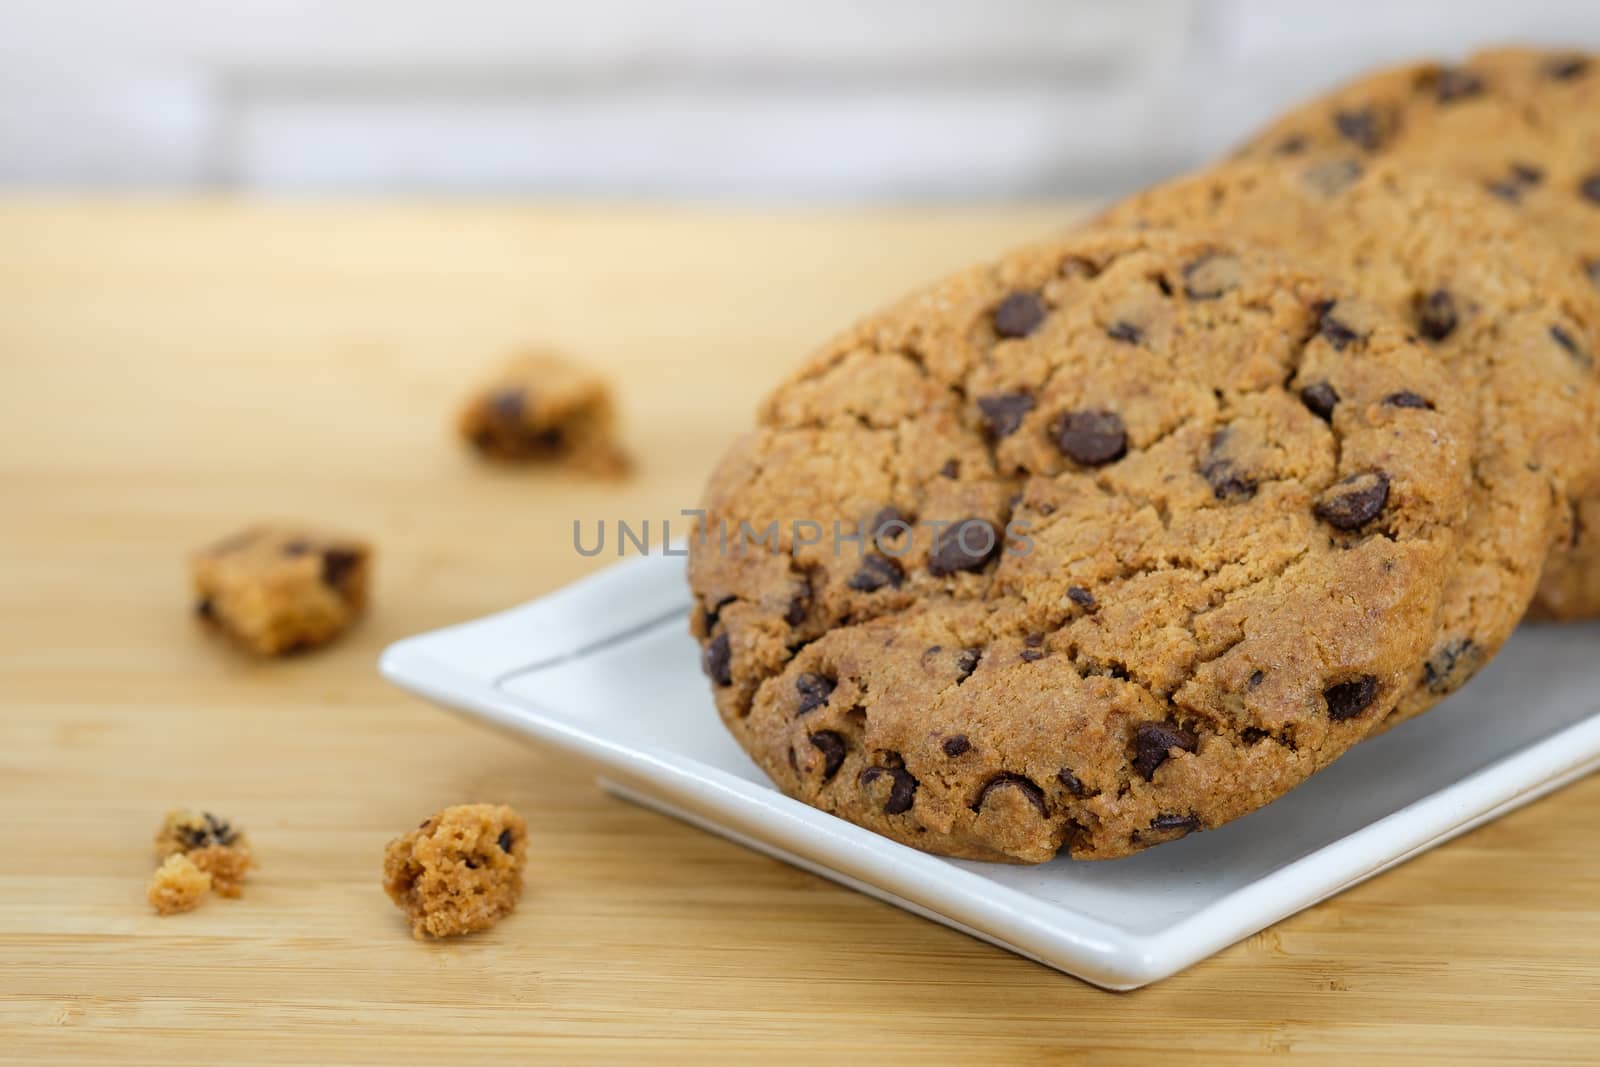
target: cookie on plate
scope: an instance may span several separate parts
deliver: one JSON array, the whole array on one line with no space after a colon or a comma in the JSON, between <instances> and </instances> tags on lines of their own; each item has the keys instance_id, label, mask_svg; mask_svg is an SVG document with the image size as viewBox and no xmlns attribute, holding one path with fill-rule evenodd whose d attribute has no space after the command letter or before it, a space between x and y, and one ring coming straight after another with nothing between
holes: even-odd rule
<instances>
[{"instance_id":1,"label":"cookie on plate","mask_svg":"<svg viewBox=\"0 0 1600 1067\"><path fill-rule=\"evenodd\" d=\"M1394 162L1334 161L1240 161L1163 184L1124 200L1101 217L1102 224L1200 227L1259 242L1329 273L1356 294L1392 311L1441 357L1454 381L1478 398L1478 440L1469 512L1444 594L1439 631L1407 697L1397 706L1397 718L1416 714L1462 684L1497 651L1526 610L1549 550L1572 540L1571 515L1600 474L1600 379L1596 378L1593 354L1600 350L1600 298L1554 244L1533 233L1513 210L1473 185Z\"/></svg>"},{"instance_id":2,"label":"cookie on plate","mask_svg":"<svg viewBox=\"0 0 1600 1067\"><path fill-rule=\"evenodd\" d=\"M912 846L949 855L1016 861L1114 857L1224 823L1278 797L1374 730L1411 688L1435 638L1439 600L1467 508L1476 417L1470 394L1408 326L1314 273L1220 237L1151 231L1084 233L1025 248L906 299L830 343L768 398L757 429L733 447L711 477L688 569L698 606L691 620L722 717L735 737L784 792Z\"/></svg>"},{"instance_id":3,"label":"cookie on plate","mask_svg":"<svg viewBox=\"0 0 1600 1067\"><path fill-rule=\"evenodd\" d=\"M1461 64L1418 63L1365 76L1290 111L1252 139L1240 153L1250 157L1332 162L1389 159L1407 166L1439 170L1475 183L1507 204L1565 252L1570 270L1600 289L1600 69L1589 55L1566 50L1503 49L1477 54ZM1600 482L1579 488L1568 521L1570 540L1550 556L1535 602L1536 612L1560 619L1600 615Z\"/></svg>"}]
</instances>

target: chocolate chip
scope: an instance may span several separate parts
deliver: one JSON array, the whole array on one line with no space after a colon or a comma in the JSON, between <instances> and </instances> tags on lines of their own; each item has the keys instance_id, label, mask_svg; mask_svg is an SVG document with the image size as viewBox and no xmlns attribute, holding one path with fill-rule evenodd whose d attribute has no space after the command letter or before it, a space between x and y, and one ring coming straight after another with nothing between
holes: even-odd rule
<instances>
[{"instance_id":1,"label":"chocolate chip","mask_svg":"<svg viewBox=\"0 0 1600 1067\"><path fill-rule=\"evenodd\" d=\"M1378 114L1369 107L1356 110L1339 110L1333 117L1335 128L1341 136L1367 151L1375 151L1381 147L1384 139L1384 135Z\"/></svg>"},{"instance_id":2,"label":"chocolate chip","mask_svg":"<svg viewBox=\"0 0 1600 1067\"><path fill-rule=\"evenodd\" d=\"M1430 341L1441 341L1450 335L1458 326L1458 318L1452 294L1443 289L1437 289L1416 300L1415 311L1419 332Z\"/></svg>"},{"instance_id":3,"label":"chocolate chip","mask_svg":"<svg viewBox=\"0 0 1600 1067\"><path fill-rule=\"evenodd\" d=\"M981 790L971 807L974 812L980 811L991 794L998 789L1013 789L1020 793L1031 805L1041 817L1046 817L1048 810L1043 792L1033 781L1023 775L1006 772L998 775L988 781Z\"/></svg>"},{"instance_id":4,"label":"chocolate chip","mask_svg":"<svg viewBox=\"0 0 1600 1067\"><path fill-rule=\"evenodd\" d=\"M836 680L814 672L805 672L797 676L795 686L800 698L796 715L802 715L826 704L837 685Z\"/></svg>"},{"instance_id":5,"label":"chocolate chip","mask_svg":"<svg viewBox=\"0 0 1600 1067\"><path fill-rule=\"evenodd\" d=\"M329 549L324 551L322 556L321 579L324 584L335 589L341 588L346 578L354 569L360 560L360 554L354 551L342 549Z\"/></svg>"},{"instance_id":6,"label":"chocolate chip","mask_svg":"<svg viewBox=\"0 0 1600 1067\"><path fill-rule=\"evenodd\" d=\"M1247 745L1252 746L1259 743L1271 735L1266 731L1256 727L1245 727L1240 733L1241 740Z\"/></svg>"},{"instance_id":7,"label":"chocolate chip","mask_svg":"<svg viewBox=\"0 0 1600 1067\"><path fill-rule=\"evenodd\" d=\"M311 551L311 543L304 539L294 539L284 544L281 550L284 556L295 557L305 555Z\"/></svg>"},{"instance_id":8,"label":"chocolate chip","mask_svg":"<svg viewBox=\"0 0 1600 1067\"><path fill-rule=\"evenodd\" d=\"M945 755L953 758L964 754L971 749L971 744L966 735L954 735L944 740L942 748Z\"/></svg>"},{"instance_id":9,"label":"chocolate chip","mask_svg":"<svg viewBox=\"0 0 1600 1067\"><path fill-rule=\"evenodd\" d=\"M1579 188L1580 194L1586 199L1594 203L1600 204L1600 173L1592 173L1581 181Z\"/></svg>"},{"instance_id":10,"label":"chocolate chip","mask_svg":"<svg viewBox=\"0 0 1600 1067\"><path fill-rule=\"evenodd\" d=\"M895 507L891 505L883 508L875 515L870 524L871 538L874 542L892 541L904 536L910 531L914 524L914 518L903 513Z\"/></svg>"},{"instance_id":11,"label":"chocolate chip","mask_svg":"<svg viewBox=\"0 0 1600 1067\"><path fill-rule=\"evenodd\" d=\"M1035 662L1046 657L1047 653L1038 649L1026 648L1019 653L1020 659L1025 662Z\"/></svg>"},{"instance_id":12,"label":"chocolate chip","mask_svg":"<svg viewBox=\"0 0 1600 1067\"><path fill-rule=\"evenodd\" d=\"M1349 477L1334 485L1314 506L1313 511L1317 517L1339 530L1350 531L1358 529L1379 515L1387 502L1390 484L1388 476L1381 472L1364 472Z\"/></svg>"},{"instance_id":13,"label":"chocolate chip","mask_svg":"<svg viewBox=\"0 0 1600 1067\"><path fill-rule=\"evenodd\" d=\"M975 670L982 656L982 650L978 648L966 648L959 653L956 660L956 666L958 673L957 683L958 685L971 675Z\"/></svg>"},{"instance_id":14,"label":"chocolate chip","mask_svg":"<svg viewBox=\"0 0 1600 1067\"><path fill-rule=\"evenodd\" d=\"M960 571L978 571L998 552L1000 545L994 526L982 519L967 518L944 528L935 540L929 555L928 568L931 575L941 577Z\"/></svg>"},{"instance_id":15,"label":"chocolate chip","mask_svg":"<svg viewBox=\"0 0 1600 1067\"><path fill-rule=\"evenodd\" d=\"M946 479L955 479L959 477L960 469L960 465L957 459L952 458L946 461L940 469L939 473Z\"/></svg>"},{"instance_id":16,"label":"chocolate chip","mask_svg":"<svg viewBox=\"0 0 1600 1067\"><path fill-rule=\"evenodd\" d=\"M1274 148L1275 153L1281 155L1296 155L1302 153L1308 146L1307 138L1303 135L1293 134L1282 139Z\"/></svg>"},{"instance_id":17,"label":"chocolate chip","mask_svg":"<svg viewBox=\"0 0 1600 1067\"><path fill-rule=\"evenodd\" d=\"M1157 722L1142 722L1136 727L1134 738L1135 755L1133 761L1134 769L1147 781L1152 780L1154 772L1169 759L1171 749L1175 748L1191 753L1197 750L1198 740L1195 734L1173 723Z\"/></svg>"},{"instance_id":18,"label":"chocolate chip","mask_svg":"<svg viewBox=\"0 0 1600 1067\"><path fill-rule=\"evenodd\" d=\"M463 864L469 869L477 869L478 865L471 856L463 857Z\"/></svg>"},{"instance_id":19,"label":"chocolate chip","mask_svg":"<svg viewBox=\"0 0 1600 1067\"><path fill-rule=\"evenodd\" d=\"M791 599L785 613L785 620L790 627L797 627L805 620L809 612L813 594L809 575L802 575L800 581L801 587Z\"/></svg>"},{"instance_id":20,"label":"chocolate chip","mask_svg":"<svg viewBox=\"0 0 1600 1067\"><path fill-rule=\"evenodd\" d=\"M1310 384L1301 390L1300 395L1303 404L1314 414L1325 421L1331 422L1333 412L1340 399L1339 394L1327 381Z\"/></svg>"},{"instance_id":21,"label":"chocolate chip","mask_svg":"<svg viewBox=\"0 0 1600 1067\"><path fill-rule=\"evenodd\" d=\"M820 731L809 735L809 741L822 755L824 760L822 780L826 782L832 779L841 767L846 755L846 745L844 739L839 733L832 731Z\"/></svg>"},{"instance_id":22,"label":"chocolate chip","mask_svg":"<svg viewBox=\"0 0 1600 1067\"><path fill-rule=\"evenodd\" d=\"M1513 162L1510 168L1513 178L1522 184L1531 186L1540 184L1544 178L1545 172L1542 167L1532 164Z\"/></svg>"},{"instance_id":23,"label":"chocolate chip","mask_svg":"<svg viewBox=\"0 0 1600 1067\"><path fill-rule=\"evenodd\" d=\"M731 653L728 633L723 633L714 638L705 648L702 654L702 669L717 686L724 687L732 685L731 668Z\"/></svg>"},{"instance_id":24,"label":"chocolate chip","mask_svg":"<svg viewBox=\"0 0 1600 1067\"><path fill-rule=\"evenodd\" d=\"M1017 430L1026 415L1034 409L1035 401L1032 395L1026 392L1014 392L981 397L977 401L988 434L995 439L1007 437Z\"/></svg>"},{"instance_id":25,"label":"chocolate chip","mask_svg":"<svg viewBox=\"0 0 1600 1067\"><path fill-rule=\"evenodd\" d=\"M1592 258L1585 261L1583 265L1586 274L1593 285L1600 287L1600 258Z\"/></svg>"},{"instance_id":26,"label":"chocolate chip","mask_svg":"<svg viewBox=\"0 0 1600 1067\"><path fill-rule=\"evenodd\" d=\"M1087 610L1092 610L1096 605L1096 600L1092 593L1084 587L1074 585L1067 588L1066 595L1070 601Z\"/></svg>"},{"instance_id":27,"label":"chocolate chip","mask_svg":"<svg viewBox=\"0 0 1600 1067\"><path fill-rule=\"evenodd\" d=\"M488 406L492 419L498 423L511 425L520 423L525 413L527 397L525 391L519 388L511 388L497 391L489 398Z\"/></svg>"},{"instance_id":28,"label":"chocolate chip","mask_svg":"<svg viewBox=\"0 0 1600 1067\"><path fill-rule=\"evenodd\" d=\"M1562 327L1558 325L1552 325L1549 329L1549 334L1554 341L1583 366L1588 367L1592 365L1592 358L1587 352L1583 350L1576 339Z\"/></svg>"},{"instance_id":29,"label":"chocolate chip","mask_svg":"<svg viewBox=\"0 0 1600 1067\"><path fill-rule=\"evenodd\" d=\"M1241 279L1242 265L1236 257L1222 253L1207 253L1184 266L1183 272L1185 296L1193 300L1208 300L1215 299L1236 287Z\"/></svg>"},{"instance_id":30,"label":"chocolate chip","mask_svg":"<svg viewBox=\"0 0 1600 1067\"><path fill-rule=\"evenodd\" d=\"M1264 679L1264 672L1257 670L1250 675L1247 683L1250 688L1255 688L1259 686Z\"/></svg>"},{"instance_id":31,"label":"chocolate chip","mask_svg":"<svg viewBox=\"0 0 1600 1067\"><path fill-rule=\"evenodd\" d=\"M863 592L874 592L887 585L897 589L901 587L904 577L904 570L896 560L877 553L871 553L863 557L860 567L846 583L850 589Z\"/></svg>"},{"instance_id":32,"label":"chocolate chip","mask_svg":"<svg viewBox=\"0 0 1600 1067\"><path fill-rule=\"evenodd\" d=\"M214 603L210 598L202 598L195 604L195 613L199 619L210 621L215 619L216 615Z\"/></svg>"},{"instance_id":33,"label":"chocolate chip","mask_svg":"<svg viewBox=\"0 0 1600 1067\"><path fill-rule=\"evenodd\" d=\"M899 814L911 809L918 785L918 780L903 768L870 766L861 773L859 780L863 786L869 785L878 778L886 775L891 777L892 781L888 797L882 809L885 814Z\"/></svg>"},{"instance_id":34,"label":"chocolate chip","mask_svg":"<svg viewBox=\"0 0 1600 1067\"><path fill-rule=\"evenodd\" d=\"M1099 410L1086 410L1065 413L1056 420L1052 428L1054 442L1061 453L1083 466L1101 466L1119 459L1126 454L1127 436L1123 420L1114 412Z\"/></svg>"},{"instance_id":35,"label":"chocolate chip","mask_svg":"<svg viewBox=\"0 0 1600 1067\"><path fill-rule=\"evenodd\" d=\"M1551 79L1562 81L1574 79L1585 73L1591 64L1587 57L1575 54L1548 57L1544 62L1541 69L1545 76Z\"/></svg>"},{"instance_id":36,"label":"chocolate chip","mask_svg":"<svg viewBox=\"0 0 1600 1067\"><path fill-rule=\"evenodd\" d=\"M1458 68L1445 68L1438 71L1434 84L1436 99L1441 103L1448 103L1480 94L1484 87L1482 79L1472 72Z\"/></svg>"},{"instance_id":37,"label":"chocolate chip","mask_svg":"<svg viewBox=\"0 0 1600 1067\"><path fill-rule=\"evenodd\" d=\"M1402 408L1434 410L1434 404L1430 401L1416 393L1408 390L1405 390L1390 394L1383 399L1383 404L1387 406Z\"/></svg>"},{"instance_id":38,"label":"chocolate chip","mask_svg":"<svg viewBox=\"0 0 1600 1067\"><path fill-rule=\"evenodd\" d=\"M1210 486L1215 499L1226 502L1235 502L1250 499L1256 492L1258 483L1245 472L1240 470L1234 461L1225 454L1229 433L1226 428L1213 433L1207 458L1200 468L1200 472Z\"/></svg>"},{"instance_id":39,"label":"chocolate chip","mask_svg":"<svg viewBox=\"0 0 1600 1067\"><path fill-rule=\"evenodd\" d=\"M1330 304L1323 310L1319 326L1319 334L1337 351L1342 351L1352 343L1362 340L1362 336L1331 314L1333 305Z\"/></svg>"},{"instance_id":40,"label":"chocolate chip","mask_svg":"<svg viewBox=\"0 0 1600 1067\"><path fill-rule=\"evenodd\" d=\"M1107 328L1106 332L1109 337L1120 342L1131 344L1137 344L1142 340L1143 332L1139 326L1125 321L1119 320Z\"/></svg>"},{"instance_id":41,"label":"chocolate chip","mask_svg":"<svg viewBox=\"0 0 1600 1067\"><path fill-rule=\"evenodd\" d=\"M513 837L512 832L508 829L503 829L497 838L498 847L504 852L509 853L512 851L513 843Z\"/></svg>"},{"instance_id":42,"label":"chocolate chip","mask_svg":"<svg viewBox=\"0 0 1600 1067\"><path fill-rule=\"evenodd\" d=\"M1199 817L1192 814L1163 813L1153 817L1149 825L1149 829L1157 832L1186 834L1197 830L1202 826Z\"/></svg>"},{"instance_id":43,"label":"chocolate chip","mask_svg":"<svg viewBox=\"0 0 1600 1067\"><path fill-rule=\"evenodd\" d=\"M994 311L992 319L994 331L1002 338L1023 338L1034 332L1047 317L1048 309L1038 294L1031 292L1014 292L1004 298Z\"/></svg>"},{"instance_id":44,"label":"chocolate chip","mask_svg":"<svg viewBox=\"0 0 1600 1067\"><path fill-rule=\"evenodd\" d=\"M1058 782L1072 795L1080 798L1086 795L1087 789L1081 780L1070 770L1063 768L1057 772Z\"/></svg>"},{"instance_id":45,"label":"chocolate chip","mask_svg":"<svg viewBox=\"0 0 1600 1067\"><path fill-rule=\"evenodd\" d=\"M1355 680L1337 684L1324 690L1323 694L1330 720L1337 722L1344 721L1359 715L1370 707L1378 695L1379 686L1377 678L1372 675L1365 675Z\"/></svg>"},{"instance_id":46,"label":"chocolate chip","mask_svg":"<svg viewBox=\"0 0 1600 1067\"><path fill-rule=\"evenodd\" d=\"M1458 638L1437 650L1424 665L1424 683L1429 692L1440 695L1454 691L1474 673L1482 660L1481 651L1471 638Z\"/></svg>"}]
</instances>

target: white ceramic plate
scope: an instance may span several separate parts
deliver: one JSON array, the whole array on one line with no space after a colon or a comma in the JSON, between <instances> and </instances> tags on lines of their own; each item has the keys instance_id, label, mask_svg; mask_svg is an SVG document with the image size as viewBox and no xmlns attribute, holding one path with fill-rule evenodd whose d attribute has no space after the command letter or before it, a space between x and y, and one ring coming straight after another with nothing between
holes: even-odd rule
<instances>
[{"instance_id":1,"label":"white ceramic plate","mask_svg":"<svg viewBox=\"0 0 1600 1067\"><path fill-rule=\"evenodd\" d=\"M1115 862L1084 863L1061 859L1035 868L951 860L919 853L781 795L726 733L717 717L686 622L690 601L679 557L656 556L624 562L552 595L500 614L402 641L386 651L380 668L388 679L443 705L576 754L599 766L603 788L1109 989L1132 989L1172 974L1256 931L1600 767L1600 625L1525 628L1477 680L1433 712L1363 744L1284 799L1231 824Z\"/></svg>"}]
</instances>

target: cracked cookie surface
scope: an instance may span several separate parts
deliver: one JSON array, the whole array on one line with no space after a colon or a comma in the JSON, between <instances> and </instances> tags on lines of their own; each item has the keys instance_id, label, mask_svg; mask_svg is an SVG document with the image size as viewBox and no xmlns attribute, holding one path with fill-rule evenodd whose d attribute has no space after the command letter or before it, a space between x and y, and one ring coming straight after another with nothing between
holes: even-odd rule
<instances>
[{"instance_id":1,"label":"cracked cookie surface","mask_svg":"<svg viewBox=\"0 0 1600 1067\"><path fill-rule=\"evenodd\" d=\"M1247 157L1316 161L1329 165L1387 159L1406 166L1443 172L1476 184L1507 205L1564 252L1572 276L1600 291L1600 63L1586 53L1512 48L1479 53L1459 64L1419 63L1366 75L1286 114L1253 138L1239 153ZM1581 488L1569 517L1570 538L1550 555L1535 601L1536 612L1560 619L1600 615L1600 480Z\"/></svg>"},{"instance_id":2,"label":"cracked cookie surface","mask_svg":"<svg viewBox=\"0 0 1600 1067\"><path fill-rule=\"evenodd\" d=\"M1438 359L1386 311L1353 300L1318 275L1216 237L1150 231L1081 234L1020 250L915 295L830 343L768 398L756 429L729 452L708 483L701 534L689 546L694 628L723 721L783 791L905 843L941 854L1016 861L1113 857L1229 821L1279 796L1375 729L1407 691L1432 643L1440 593L1467 504L1476 413Z\"/></svg>"},{"instance_id":3,"label":"cracked cookie surface","mask_svg":"<svg viewBox=\"0 0 1600 1067\"><path fill-rule=\"evenodd\" d=\"M1391 162L1274 160L1236 162L1148 189L1111 208L1101 224L1198 227L1258 242L1331 274L1356 294L1390 310L1438 354L1455 381L1480 401L1469 512L1443 598L1439 631L1396 718L1417 714L1463 683L1496 653L1527 609L1548 552L1573 538L1572 516L1600 470L1600 389L1593 356L1600 346L1600 295L1574 272L1562 251L1529 230L1521 216L1472 185ZM1391 403L1425 403L1424 398L1396 397Z\"/></svg>"}]
</instances>

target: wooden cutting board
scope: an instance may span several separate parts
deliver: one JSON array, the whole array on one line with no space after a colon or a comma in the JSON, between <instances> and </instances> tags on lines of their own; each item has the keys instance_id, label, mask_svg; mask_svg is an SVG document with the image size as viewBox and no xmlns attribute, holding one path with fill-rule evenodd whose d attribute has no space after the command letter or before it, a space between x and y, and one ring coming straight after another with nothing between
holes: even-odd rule
<instances>
[{"instance_id":1,"label":"wooden cutting board","mask_svg":"<svg viewBox=\"0 0 1600 1067\"><path fill-rule=\"evenodd\" d=\"M582 767L465 724L383 685L373 663L388 641L535 597L604 564L572 550L572 520L661 519L695 504L703 474L781 371L836 328L916 282L1074 217L1069 207L836 213L560 206L8 200L0 218L0 1059L35 1062L394 1063L766 1060L825 1062L1172 1062L1177 1050L1266 1058L1288 1050L1402 1063L1595 1058L1600 1042L1600 780L1590 779L1294 918L1167 982L1134 994L1112 995L597 792ZM188 550L257 517L302 517L372 535L381 552L375 612L343 645L290 662L257 664L206 638L191 620L182 560ZM554 473L489 471L461 452L447 432L455 400L498 356L526 342L559 345L614 376L639 473L618 487ZM416 944L378 887L382 845L441 804L504 799L527 814L534 834L529 888L519 912L487 934L444 944ZM244 898L161 920L143 902L150 834L164 809L201 804L247 826L263 864Z\"/></svg>"}]
</instances>

